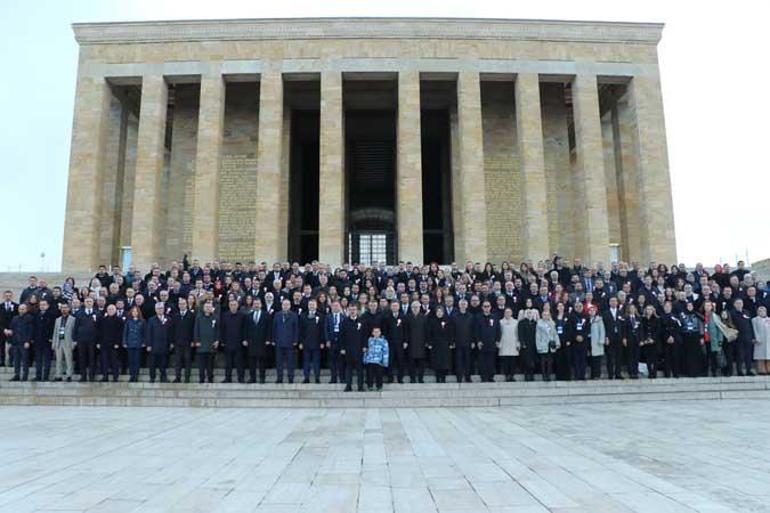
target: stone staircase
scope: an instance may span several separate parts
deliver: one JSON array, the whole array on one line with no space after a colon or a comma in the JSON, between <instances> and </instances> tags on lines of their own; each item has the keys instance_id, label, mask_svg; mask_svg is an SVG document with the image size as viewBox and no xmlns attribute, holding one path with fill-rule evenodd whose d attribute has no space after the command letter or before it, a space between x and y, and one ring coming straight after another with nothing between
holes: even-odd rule
<instances>
[{"instance_id":1,"label":"stone staircase","mask_svg":"<svg viewBox=\"0 0 770 513\"><path fill-rule=\"evenodd\" d=\"M145 372L140 383L127 383L124 376L119 383L58 383L8 382L10 374L5 370L0 383L0 405L93 406L209 407L234 408L370 408L393 407L417 408L428 407L487 407L554 404L602 403L632 401L770 398L770 379L765 376L750 377L675 379L569 382L537 382L454 383L437 384L428 376L425 384L386 384L382 392L343 392L343 385L330 385L325 378L321 384L274 384L274 375L270 375L267 384L220 384L221 372L214 384L149 384Z\"/></svg>"}]
</instances>

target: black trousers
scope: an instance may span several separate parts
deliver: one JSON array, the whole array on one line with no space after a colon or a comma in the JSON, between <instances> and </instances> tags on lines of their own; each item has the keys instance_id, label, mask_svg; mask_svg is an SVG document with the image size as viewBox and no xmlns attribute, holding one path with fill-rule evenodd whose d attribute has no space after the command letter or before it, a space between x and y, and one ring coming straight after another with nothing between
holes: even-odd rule
<instances>
[{"instance_id":1,"label":"black trousers","mask_svg":"<svg viewBox=\"0 0 770 513\"><path fill-rule=\"evenodd\" d=\"M340 354L341 347L338 345L333 344L328 352L330 373L331 375L331 383L343 382L346 378L346 360L344 356Z\"/></svg>"},{"instance_id":2,"label":"black trousers","mask_svg":"<svg viewBox=\"0 0 770 513\"><path fill-rule=\"evenodd\" d=\"M366 378L367 386L371 389L374 385L378 389L382 388L383 384L383 367L377 364L370 363L366 365Z\"/></svg>"},{"instance_id":3,"label":"black trousers","mask_svg":"<svg viewBox=\"0 0 770 513\"><path fill-rule=\"evenodd\" d=\"M199 374L199 383L205 383L203 382L213 383L214 354L210 352L198 352L197 355Z\"/></svg>"},{"instance_id":4,"label":"black trousers","mask_svg":"<svg viewBox=\"0 0 770 513\"><path fill-rule=\"evenodd\" d=\"M455 373L458 383L464 379L467 382L471 382L471 348L468 346L457 346L455 349Z\"/></svg>"},{"instance_id":5,"label":"black trousers","mask_svg":"<svg viewBox=\"0 0 770 513\"><path fill-rule=\"evenodd\" d=\"M29 371L29 348L25 348L23 344L11 345L11 353L13 361L14 373L14 378L19 378L26 381L28 379Z\"/></svg>"},{"instance_id":6,"label":"black trousers","mask_svg":"<svg viewBox=\"0 0 770 513\"><path fill-rule=\"evenodd\" d=\"M95 379L96 371L96 350L95 343L91 342L78 342L77 346L78 352L79 372L81 377L81 381L89 380L92 381Z\"/></svg>"},{"instance_id":7,"label":"black trousers","mask_svg":"<svg viewBox=\"0 0 770 513\"><path fill-rule=\"evenodd\" d=\"M243 383L245 374L244 371L242 356L242 351L240 347L234 348L225 348L225 382L232 382L233 367L236 369L238 383Z\"/></svg>"},{"instance_id":8,"label":"black trousers","mask_svg":"<svg viewBox=\"0 0 770 513\"><path fill-rule=\"evenodd\" d=\"M184 368L184 378L186 383L190 381L192 361L192 355L193 349L189 346L184 346L176 345L174 359L175 367L175 375L176 379L181 380L182 378L182 371Z\"/></svg>"},{"instance_id":9,"label":"black trousers","mask_svg":"<svg viewBox=\"0 0 770 513\"><path fill-rule=\"evenodd\" d=\"M397 348L394 346L390 346L390 358L389 365L387 369L387 375L391 383L395 378L399 383L403 383L405 372L405 357L403 348Z\"/></svg>"},{"instance_id":10,"label":"black trousers","mask_svg":"<svg viewBox=\"0 0 770 513\"><path fill-rule=\"evenodd\" d=\"M309 379L311 372L316 379L320 379L321 359L321 352L320 348L316 348L310 349L306 347L302 350L303 368L303 374L304 378Z\"/></svg>"},{"instance_id":11,"label":"black trousers","mask_svg":"<svg viewBox=\"0 0 770 513\"><path fill-rule=\"evenodd\" d=\"M753 369L753 345L751 341L746 341L739 339L732 343L735 345L736 349L735 357L737 370L738 375L751 372Z\"/></svg>"},{"instance_id":12,"label":"black trousers","mask_svg":"<svg viewBox=\"0 0 770 513\"><path fill-rule=\"evenodd\" d=\"M167 377L168 357L168 353L150 353L149 358L149 373L151 382L155 382L157 371L159 371L160 377L160 382L164 383L168 381Z\"/></svg>"},{"instance_id":13,"label":"black trousers","mask_svg":"<svg viewBox=\"0 0 770 513\"><path fill-rule=\"evenodd\" d=\"M248 355L249 364L249 368L250 382L255 383L257 380L257 369L259 372L259 382L264 384L266 373L266 364L267 358L263 355Z\"/></svg>"},{"instance_id":14,"label":"black trousers","mask_svg":"<svg viewBox=\"0 0 770 513\"><path fill-rule=\"evenodd\" d=\"M627 369L630 377L638 377L638 372L640 357L640 349L639 342L632 340L628 340L627 351Z\"/></svg>"},{"instance_id":15,"label":"black trousers","mask_svg":"<svg viewBox=\"0 0 770 513\"><path fill-rule=\"evenodd\" d=\"M572 380L572 362L571 364L572 353L571 346L566 345L565 341L560 348L556 352L554 358L554 369L557 380L568 381Z\"/></svg>"},{"instance_id":16,"label":"black trousers","mask_svg":"<svg viewBox=\"0 0 770 513\"><path fill-rule=\"evenodd\" d=\"M35 376L37 380L48 380L50 376L52 353L52 345L48 341L43 343L35 343Z\"/></svg>"},{"instance_id":17,"label":"black trousers","mask_svg":"<svg viewBox=\"0 0 770 513\"><path fill-rule=\"evenodd\" d=\"M622 343L618 340L610 340L609 345L605 346L606 360L606 364L609 378L621 378L621 371L623 363L623 348Z\"/></svg>"},{"instance_id":18,"label":"black trousers","mask_svg":"<svg viewBox=\"0 0 770 513\"><path fill-rule=\"evenodd\" d=\"M479 353L480 364L479 365L481 380L484 382L489 382L494 381L495 369L497 352L495 347L493 345L493 350L481 350Z\"/></svg>"},{"instance_id":19,"label":"black trousers","mask_svg":"<svg viewBox=\"0 0 770 513\"><path fill-rule=\"evenodd\" d=\"M591 370L591 379L601 379L601 369L602 355L597 356L591 356L591 362L590 360Z\"/></svg>"},{"instance_id":20,"label":"black trousers","mask_svg":"<svg viewBox=\"0 0 770 513\"><path fill-rule=\"evenodd\" d=\"M706 353L707 363L707 367L710 371L712 376L716 377L719 370L718 362L718 358L719 350L713 351L709 348Z\"/></svg>"},{"instance_id":21,"label":"black trousers","mask_svg":"<svg viewBox=\"0 0 770 513\"><path fill-rule=\"evenodd\" d=\"M537 356L539 356L540 364L542 379L545 381L550 381L553 373L554 359L553 353L542 353Z\"/></svg>"},{"instance_id":22,"label":"black trousers","mask_svg":"<svg viewBox=\"0 0 770 513\"><path fill-rule=\"evenodd\" d=\"M501 361L502 372L506 379L509 379L513 377L515 373L515 356L501 356L502 363Z\"/></svg>"},{"instance_id":23,"label":"black trousers","mask_svg":"<svg viewBox=\"0 0 770 513\"><path fill-rule=\"evenodd\" d=\"M657 343L653 343L651 344L645 344L642 348L642 353L645 359L646 365L647 365L649 378L653 379L657 377L657 373L658 351Z\"/></svg>"},{"instance_id":24,"label":"black trousers","mask_svg":"<svg viewBox=\"0 0 770 513\"><path fill-rule=\"evenodd\" d=\"M0 367L1 367L5 366L5 362L6 342L5 337L1 332L0 334Z\"/></svg>"},{"instance_id":25,"label":"black trousers","mask_svg":"<svg viewBox=\"0 0 770 513\"><path fill-rule=\"evenodd\" d=\"M680 354L681 352L680 343L676 341L672 343L664 342L664 373L665 377L679 377Z\"/></svg>"},{"instance_id":26,"label":"black trousers","mask_svg":"<svg viewBox=\"0 0 770 513\"><path fill-rule=\"evenodd\" d=\"M573 376L575 380L585 380L586 376L587 362L587 341L581 342L573 342L571 346L572 352L571 360Z\"/></svg>"},{"instance_id":27,"label":"black trousers","mask_svg":"<svg viewBox=\"0 0 770 513\"><path fill-rule=\"evenodd\" d=\"M425 362L424 358L410 357L410 382L414 383L417 382L423 382L424 376L424 372Z\"/></svg>"},{"instance_id":28,"label":"black trousers","mask_svg":"<svg viewBox=\"0 0 770 513\"><path fill-rule=\"evenodd\" d=\"M363 363L360 357L352 360L347 358L346 363L346 383L347 387L352 387L353 372L355 372L357 376L357 384L359 390L363 390L364 382L364 370Z\"/></svg>"},{"instance_id":29,"label":"black trousers","mask_svg":"<svg viewBox=\"0 0 770 513\"><path fill-rule=\"evenodd\" d=\"M102 379L104 380L108 380L111 373L114 381L118 381L119 373L118 349L112 347L104 344L102 344L100 350L100 356Z\"/></svg>"},{"instance_id":30,"label":"black trousers","mask_svg":"<svg viewBox=\"0 0 770 513\"><path fill-rule=\"evenodd\" d=\"M697 377L701 375L701 366L702 362L700 340L701 335L698 333L688 333L684 335L684 344L685 366L686 372L689 377Z\"/></svg>"}]
</instances>

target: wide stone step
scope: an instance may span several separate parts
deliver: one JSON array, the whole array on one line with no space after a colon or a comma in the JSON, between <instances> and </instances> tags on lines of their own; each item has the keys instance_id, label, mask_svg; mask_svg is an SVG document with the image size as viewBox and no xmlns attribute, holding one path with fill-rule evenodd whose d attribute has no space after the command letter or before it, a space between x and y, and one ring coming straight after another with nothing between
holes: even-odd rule
<instances>
[{"instance_id":1,"label":"wide stone step","mask_svg":"<svg viewBox=\"0 0 770 513\"><path fill-rule=\"evenodd\" d=\"M381 392L343 392L343 385L313 384L251 384L95 383L52 383L0 382L0 404L9 405L219 407L343 408L350 407L485 407L566 403L594 403L628 401L759 398L770 398L770 379L763 377L748 377L570 382L458 383L387 384Z\"/></svg>"}]
</instances>

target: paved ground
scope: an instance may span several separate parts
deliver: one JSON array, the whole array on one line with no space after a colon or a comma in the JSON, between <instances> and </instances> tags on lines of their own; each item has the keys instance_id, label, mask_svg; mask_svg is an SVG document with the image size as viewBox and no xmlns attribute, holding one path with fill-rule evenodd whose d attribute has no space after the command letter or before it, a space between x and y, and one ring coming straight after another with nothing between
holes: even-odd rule
<instances>
[{"instance_id":1,"label":"paved ground","mask_svg":"<svg viewBox=\"0 0 770 513\"><path fill-rule=\"evenodd\" d=\"M0 407L0 512L63 511L114 512L251 512L479 512L770 511L770 401L743 400L498 408L492 409L272 410Z\"/></svg>"}]
</instances>

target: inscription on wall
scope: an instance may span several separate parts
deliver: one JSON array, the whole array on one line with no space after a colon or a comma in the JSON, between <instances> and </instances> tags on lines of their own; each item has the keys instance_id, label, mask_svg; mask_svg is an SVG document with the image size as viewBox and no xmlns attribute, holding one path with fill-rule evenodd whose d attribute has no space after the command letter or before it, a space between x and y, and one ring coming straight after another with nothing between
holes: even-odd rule
<instances>
[{"instance_id":1,"label":"inscription on wall","mask_svg":"<svg viewBox=\"0 0 770 513\"><path fill-rule=\"evenodd\" d=\"M233 154L223 156L221 161L220 180L220 205L219 230L220 258L232 261L248 261L253 259L255 224L255 215L257 208L255 201L255 180L257 168L256 154Z\"/></svg>"}]
</instances>

